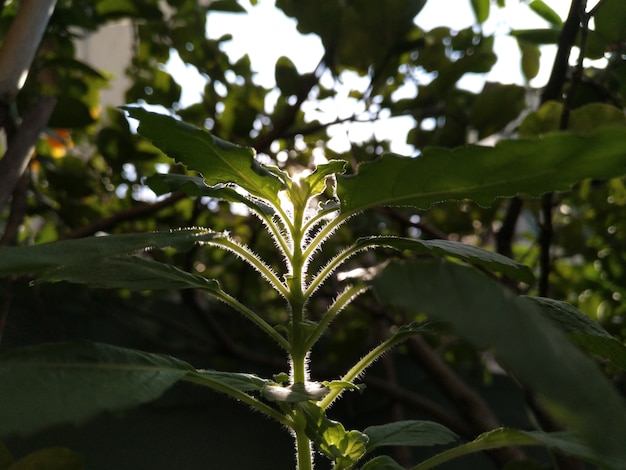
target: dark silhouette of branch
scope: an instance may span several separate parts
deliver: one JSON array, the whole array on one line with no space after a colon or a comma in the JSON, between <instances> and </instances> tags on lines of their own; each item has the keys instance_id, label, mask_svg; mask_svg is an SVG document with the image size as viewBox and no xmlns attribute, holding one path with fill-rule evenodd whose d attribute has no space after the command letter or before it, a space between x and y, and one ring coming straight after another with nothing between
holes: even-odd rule
<instances>
[{"instance_id":1,"label":"dark silhouette of branch","mask_svg":"<svg viewBox=\"0 0 626 470\"><path fill-rule=\"evenodd\" d=\"M6 223L4 232L0 238L0 245L15 245L18 236L20 225L21 225L27 210L27 203L26 198L29 180L28 172L25 172L20 178L15 189L14 189L11 201L9 215Z\"/></svg>"},{"instance_id":2,"label":"dark silhouette of branch","mask_svg":"<svg viewBox=\"0 0 626 470\"><path fill-rule=\"evenodd\" d=\"M400 401L406 405L427 415L432 419L454 431L457 434L467 439L473 439L475 436L475 431L462 419L441 405L418 394L403 387L371 374L366 374L362 379L363 383L368 387L383 392L391 398Z\"/></svg>"},{"instance_id":3,"label":"dark silhouette of branch","mask_svg":"<svg viewBox=\"0 0 626 470\"><path fill-rule=\"evenodd\" d=\"M104 219L98 220L90 224L73 230L64 235L62 239L80 238L92 235L100 231L106 231L110 230L122 222L130 221L148 217L162 209L171 205L187 196L181 192L174 192L168 197L160 201L153 203L147 203L129 208Z\"/></svg>"},{"instance_id":4,"label":"dark silhouette of branch","mask_svg":"<svg viewBox=\"0 0 626 470\"><path fill-rule=\"evenodd\" d=\"M20 5L18 12L2 42L0 49L0 127L4 125L9 113L9 109L24 81L26 72L30 69L32 62L57 0L24 0ZM4 5L4 0L0 6L0 12ZM4 185L0 184L0 188Z\"/></svg>"},{"instance_id":5,"label":"dark silhouette of branch","mask_svg":"<svg viewBox=\"0 0 626 470\"><path fill-rule=\"evenodd\" d=\"M42 97L36 102L28 112L15 134L9 143L8 148L4 156L0 161L0 210L7 203L20 178L27 166L32 152L41 132L45 127L56 104L56 98L50 97Z\"/></svg>"},{"instance_id":6,"label":"dark silhouette of branch","mask_svg":"<svg viewBox=\"0 0 626 470\"><path fill-rule=\"evenodd\" d=\"M489 406L477 392L463 381L428 344L423 338L415 336L408 339L407 344L410 353L421 365L424 369L440 387L471 425L477 435L503 426L502 425ZM489 453L498 464L502 465L512 460L524 459L525 455L518 447L507 447Z\"/></svg>"},{"instance_id":7,"label":"dark silhouette of branch","mask_svg":"<svg viewBox=\"0 0 626 470\"><path fill-rule=\"evenodd\" d=\"M266 133L259 135L254 141L253 146L259 153L267 151L273 141L284 136L285 132L294 124L298 112L312 89L319 81L325 67L327 54L321 60L313 73L309 74L303 82L301 88L297 94L295 103L287 109L277 122L273 123L273 127Z\"/></svg>"}]
</instances>

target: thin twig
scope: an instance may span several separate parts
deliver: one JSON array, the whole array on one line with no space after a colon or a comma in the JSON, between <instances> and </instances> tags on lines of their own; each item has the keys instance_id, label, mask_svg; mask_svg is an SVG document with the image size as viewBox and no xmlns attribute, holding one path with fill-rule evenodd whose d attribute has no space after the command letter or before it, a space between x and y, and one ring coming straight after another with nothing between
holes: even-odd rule
<instances>
[{"instance_id":1,"label":"thin twig","mask_svg":"<svg viewBox=\"0 0 626 470\"><path fill-rule=\"evenodd\" d=\"M56 98L50 97L42 97L31 107L10 143L8 148L4 156L0 161L0 210L7 203L21 176L24 172L27 166L34 147L41 132L45 127L56 104Z\"/></svg>"},{"instance_id":2,"label":"thin twig","mask_svg":"<svg viewBox=\"0 0 626 470\"><path fill-rule=\"evenodd\" d=\"M60 238L67 239L81 238L92 235L100 231L106 231L110 230L119 224L127 221L131 221L150 216L156 212L177 202L185 197L185 194L181 192L175 192L163 200L153 203L147 203L130 208L119 212L109 217L98 220L88 225L80 227L69 232Z\"/></svg>"}]
</instances>

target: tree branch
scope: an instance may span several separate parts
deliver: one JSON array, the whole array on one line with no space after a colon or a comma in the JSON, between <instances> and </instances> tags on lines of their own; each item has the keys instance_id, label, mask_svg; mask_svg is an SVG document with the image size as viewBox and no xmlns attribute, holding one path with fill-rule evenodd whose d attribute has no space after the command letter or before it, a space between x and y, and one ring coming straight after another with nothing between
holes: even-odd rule
<instances>
[{"instance_id":1,"label":"tree branch","mask_svg":"<svg viewBox=\"0 0 626 470\"><path fill-rule=\"evenodd\" d=\"M421 337L412 337L407 340L407 345L411 353L457 407L463 416L467 419L478 434L498 428L503 426L487 404L477 392L466 384ZM525 455L518 447L506 447L490 453L495 461L500 464L504 464L512 460L524 459Z\"/></svg>"},{"instance_id":2,"label":"tree branch","mask_svg":"<svg viewBox=\"0 0 626 470\"><path fill-rule=\"evenodd\" d=\"M13 102L27 75L40 42L56 4L56 0L23 0L0 49L0 126L2 126L7 116L9 107Z\"/></svg>"},{"instance_id":3,"label":"tree branch","mask_svg":"<svg viewBox=\"0 0 626 470\"><path fill-rule=\"evenodd\" d=\"M50 97L41 97L29 111L10 143L4 156L0 161L0 210L5 205L16 186L18 181L26 168L32 152L40 133L45 127L56 104L56 98Z\"/></svg>"},{"instance_id":4,"label":"tree branch","mask_svg":"<svg viewBox=\"0 0 626 470\"><path fill-rule=\"evenodd\" d=\"M80 238L92 235L100 231L106 231L125 221L130 221L147 217L160 210L171 205L187 196L181 192L174 192L167 198L155 203L147 203L129 208L104 219L98 220L88 225L75 229L64 235L61 239L65 239Z\"/></svg>"},{"instance_id":5,"label":"tree branch","mask_svg":"<svg viewBox=\"0 0 626 470\"><path fill-rule=\"evenodd\" d=\"M277 122L275 122L273 128L268 132L257 137L252 145L258 152L265 152L274 140L283 137L288 128L294 123L296 116L302 105L307 98L311 90L318 82L325 65L326 54L320 62L313 73L303 82L302 87L296 97L296 102L287 109Z\"/></svg>"}]
</instances>

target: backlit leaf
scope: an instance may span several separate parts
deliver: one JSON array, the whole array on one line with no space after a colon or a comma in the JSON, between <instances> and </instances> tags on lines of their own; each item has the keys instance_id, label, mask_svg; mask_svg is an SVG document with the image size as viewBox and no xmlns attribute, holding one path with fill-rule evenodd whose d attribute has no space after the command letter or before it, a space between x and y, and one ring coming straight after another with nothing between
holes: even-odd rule
<instances>
[{"instance_id":1,"label":"backlit leaf","mask_svg":"<svg viewBox=\"0 0 626 470\"><path fill-rule=\"evenodd\" d=\"M554 26L559 27L562 25L562 21L559 15L550 7L542 0L534 0L529 3L529 7L542 18Z\"/></svg>"},{"instance_id":2,"label":"backlit leaf","mask_svg":"<svg viewBox=\"0 0 626 470\"><path fill-rule=\"evenodd\" d=\"M522 298L536 305L539 311L562 329L573 341L581 346L590 353L611 361L615 365L626 370L626 346L614 338L596 322L570 304L553 299L532 297Z\"/></svg>"},{"instance_id":3,"label":"backlit leaf","mask_svg":"<svg viewBox=\"0 0 626 470\"><path fill-rule=\"evenodd\" d=\"M505 275L510 278L528 283L534 282L534 276L528 267L500 254L478 247L448 240L425 240L386 236L365 237L358 239L354 246L356 249L372 245L392 248L402 251L409 251L421 254L430 254L434 256L449 256Z\"/></svg>"},{"instance_id":4,"label":"backlit leaf","mask_svg":"<svg viewBox=\"0 0 626 470\"><path fill-rule=\"evenodd\" d=\"M511 446L535 446L540 445L596 464L601 462L593 454L589 448L582 444L567 432L547 433L540 431L524 431L504 428L500 428L482 434L473 441L445 451L415 466L412 470L427 470L438 466L453 459L477 452Z\"/></svg>"},{"instance_id":5,"label":"backlit leaf","mask_svg":"<svg viewBox=\"0 0 626 470\"><path fill-rule=\"evenodd\" d=\"M588 177L595 178L615 177L626 172L626 128L603 128L588 134L558 133L534 139L502 140L495 147L467 146L452 150L440 148L426 148L422 156L411 158L388 154L372 162L360 164L357 175L337 176L337 193L340 199L342 212L349 215L375 206L411 206L426 209L436 202L454 200L471 199L481 205L489 205L495 198L514 196L521 193L537 196L550 191L567 190L576 182Z\"/></svg>"},{"instance_id":6,"label":"backlit leaf","mask_svg":"<svg viewBox=\"0 0 626 470\"><path fill-rule=\"evenodd\" d=\"M234 183L253 195L279 205L278 192L284 187L283 182L256 160L254 149L238 146L220 139L203 130L169 116L146 111L136 107L122 107L131 117L139 121L138 133L150 141L167 155L191 169L201 173L207 185L212 186L221 184Z\"/></svg>"}]
</instances>

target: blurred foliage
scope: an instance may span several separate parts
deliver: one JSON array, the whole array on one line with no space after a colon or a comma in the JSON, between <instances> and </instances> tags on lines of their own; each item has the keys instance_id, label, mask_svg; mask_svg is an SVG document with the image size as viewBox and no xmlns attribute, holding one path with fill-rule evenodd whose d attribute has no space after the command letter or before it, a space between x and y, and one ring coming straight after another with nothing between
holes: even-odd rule
<instances>
[{"instance_id":1,"label":"blurred foliage","mask_svg":"<svg viewBox=\"0 0 626 470\"><path fill-rule=\"evenodd\" d=\"M172 173L186 172L137 135L119 110L100 107L100 92L110 86L111 75L78 58L77 43L100 28L124 20L134 33L126 74L130 84L120 102L157 106L228 141L254 146L265 161L296 170L309 166L317 155L346 160L350 168L388 152L392 143L373 136L341 152L327 146L334 122L321 122L312 109L327 102L342 106L336 91L352 75L363 77L368 85L349 91L358 113L346 122L411 117L415 124L404 138L418 153L426 146L453 147L505 137L534 136L561 130L563 112L569 113L568 128L581 132L602 126L623 125L626 102L626 13L621 0L606 0L593 10L593 27L576 37L574 50L583 50L589 61L579 70L574 62L568 65L559 99L540 103L542 90L535 85L542 45L558 45L563 22L545 1L524 2L545 22L545 27L507 31L520 47L520 68L527 83L513 84L487 81L483 78L501 58L494 52L495 37L486 26L503 5L517 1L471 1L476 23L459 30L450 29L442 16L440 26L424 29L419 14L426 0L351 0L277 0L276 7L295 20L299 33L319 36L325 51L316 70L299 71L290 57L282 56L275 64L276 88L260 86L251 57L231 58L222 49L238 32L218 38L207 37L207 16L218 14L246 15L258 2L174 0L59 0L31 70L12 111L19 120L40 95L56 95L59 103L29 165L26 182L13 196L24 203L0 208L0 243L8 245L31 244L104 232L119 233L198 226L230 231L267 260L273 242L261 236L260 222L236 206L206 198L182 199L174 194L156 199L142 184L142 179L164 169ZM276 360L270 344L260 343L254 331L222 305L186 293L89 291L72 285L27 287L28 279L19 278L0 285L3 321L2 349L50 340L85 338L196 357L198 366L247 370L262 369ZM626 234L626 180L583 181L572 192L554 195L550 296L571 302L621 341L626 340ZM503 228L511 226L509 201L499 201L486 208L466 201L436 205L429 210L382 209L356 217L324 247L332 253L356 238L373 232L423 238L446 238L495 249ZM413 320L400 312L381 312L373 298L362 298L333 326L333 339L323 340L315 354L326 358L324 374L340 369L383 337L386 330ZM255 304L271 323L279 323L287 315L275 293L258 284L251 268L224 251L199 248L183 256L157 251L153 255L216 279L245 304ZM523 196L510 247L515 258L539 272L541 223L539 202ZM430 340L463 377L487 389L494 373L469 346L453 338ZM200 102L181 104L182 83L177 83L166 65L176 55L206 81ZM344 412L357 422L376 405L349 397ZM0 11L0 38L4 38L20 3L9 0ZM494 389L499 412L506 414L508 388ZM368 254L355 260L355 266L371 265L389 254ZM470 90L461 83L467 76L482 77L482 90ZM416 366L397 379L410 386L421 373ZM617 383L626 391L623 375L607 366ZM533 285L517 287L530 294L538 292ZM329 288L325 301L331 303L335 290ZM406 361L406 349L395 354ZM381 321L382 330L371 327Z\"/></svg>"}]
</instances>

